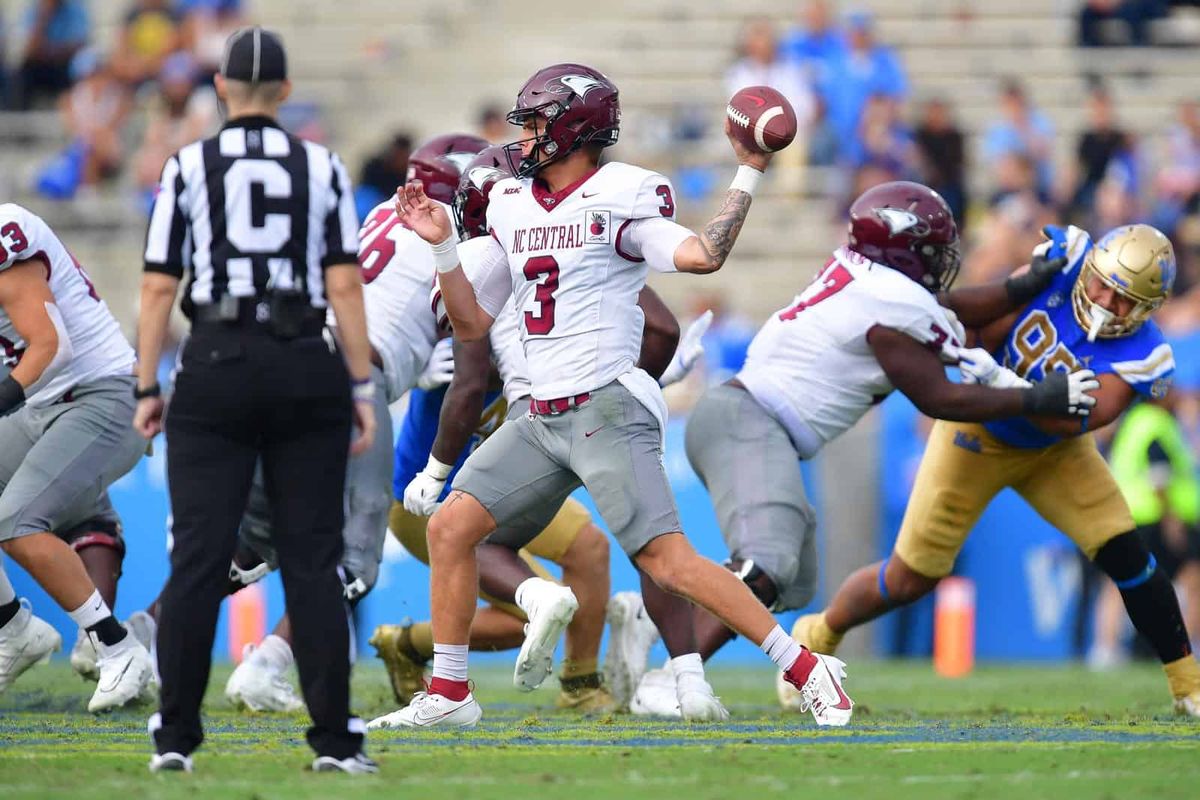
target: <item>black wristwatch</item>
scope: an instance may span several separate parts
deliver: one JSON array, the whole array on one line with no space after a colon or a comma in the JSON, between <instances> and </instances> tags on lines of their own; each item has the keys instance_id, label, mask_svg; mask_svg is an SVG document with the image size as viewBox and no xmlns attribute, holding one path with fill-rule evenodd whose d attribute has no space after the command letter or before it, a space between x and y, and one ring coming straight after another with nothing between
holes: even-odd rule
<instances>
[{"instance_id":1,"label":"black wristwatch","mask_svg":"<svg viewBox=\"0 0 1200 800\"><path fill-rule=\"evenodd\" d=\"M160 383L156 382L150 386L143 388L135 386L133 393L134 398L137 400L161 396L161 388Z\"/></svg>"}]
</instances>

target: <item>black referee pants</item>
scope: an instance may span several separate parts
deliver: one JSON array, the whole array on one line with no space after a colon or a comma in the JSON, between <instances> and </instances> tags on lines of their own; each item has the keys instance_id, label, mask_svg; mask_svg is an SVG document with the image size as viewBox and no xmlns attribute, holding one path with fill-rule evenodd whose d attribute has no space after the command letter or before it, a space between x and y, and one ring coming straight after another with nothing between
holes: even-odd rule
<instances>
[{"instance_id":1,"label":"black referee pants","mask_svg":"<svg viewBox=\"0 0 1200 800\"><path fill-rule=\"evenodd\" d=\"M170 577L162 593L157 643L161 683L161 726L153 733L158 752L192 753L203 739L199 710L209 677L218 609L227 591L230 566L257 459L261 453L275 544L291 623L302 692L313 721L306 738L317 754L345 758L361 750L364 728L349 712L351 629L338 568L343 548L343 495L352 419L348 375L341 357L319 335L280 341L256 325L231 326L198 324L185 348L165 424L169 488L173 518Z\"/></svg>"}]
</instances>

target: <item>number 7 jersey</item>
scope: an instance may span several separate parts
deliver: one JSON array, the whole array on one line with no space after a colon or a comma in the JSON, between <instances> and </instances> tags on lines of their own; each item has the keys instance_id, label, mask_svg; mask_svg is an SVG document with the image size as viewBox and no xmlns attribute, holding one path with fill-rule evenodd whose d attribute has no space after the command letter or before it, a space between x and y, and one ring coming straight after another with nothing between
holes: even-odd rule
<instances>
[{"instance_id":1,"label":"number 7 jersey","mask_svg":"<svg viewBox=\"0 0 1200 800\"><path fill-rule=\"evenodd\" d=\"M497 181L490 194L487 220L494 242L485 250L463 248L464 268L475 285L479 304L494 319L511 296L517 314L534 397L544 399L567 397L598 389L634 370L640 351L644 318L637 301L649 268L659 271L674 271L674 249L693 233L672 221L675 211L671 185L663 175L611 161L573 185L552 194L534 179Z\"/></svg>"},{"instance_id":2,"label":"number 7 jersey","mask_svg":"<svg viewBox=\"0 0 1200 800\"><path fill-rule=\"evenodd\" d=\"M949 310L939 305L932 293L894 269L873 262L844 247L838 249L814 282L787 307L772 315L751 342L745 365L736 377L765 409L784 425L802 458L810 458L824 445L851 427L871 407L894 389L867 342L867 333L877 324L906 333L942 356L943 361L953 361L962 342L962 328Z\"/></svg>"},{"instance_id":3,"label":"number 7 jersey","mask_svg":"<svg viewBox=\"0 0 1200 800\"><path fill-rule=\"evenodd\" d=\"M60 319L55 322L60 337L67 337L72 355L69 362L48 380L41 378L26 390L27 403L32 406L50 405L75 386L104 377L131 374L135 360L134 353L106 305L99 297L86 273L44 220L21 206L9 203L0 205L0 274L22 261L31 260L42 264ZM6 314L0 309L0 344L4 365L10 370L20 362L27 345Z\"/></svg>"}]
</instances>

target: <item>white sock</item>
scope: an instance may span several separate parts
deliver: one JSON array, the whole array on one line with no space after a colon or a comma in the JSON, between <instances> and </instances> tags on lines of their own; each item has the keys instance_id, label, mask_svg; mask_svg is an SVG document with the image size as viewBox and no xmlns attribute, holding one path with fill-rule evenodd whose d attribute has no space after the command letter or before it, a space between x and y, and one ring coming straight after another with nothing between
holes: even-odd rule
<instances>
[{"instance_id":1,"label":"white sock","mask_svg":"<svg viewBox=\"0 0 1200 800\"><path fill-rule=\"evenodd\" d=\"M790 668L802 652L801 646L785 632L781 626L777 625L768 634L760 646L761 650L782 670Z\"/></svg>"},{"instance_id":2,"label":"white sock","mask_svg":"<svg viewBox=\"0 0 1200 800\"><path fill-rule=\"evenodd\" d=\"M78 608L68 612L72 620L82 629L86 630L112 615L111 611L96 589L91 596Z\"/></svg>"},{"instance_id":3,"label":"white sock","mask_svg":"<svg viewBox=\"0 0 1200 800\"><path fill-rule=\"evenodd\" d=\"M669 660L670 670L674 674L677 690L700 683L706 683L702 659L698 653L689 653Z\"/></svg>"},{"instance_id":4,"label":"white sock","mask_svg":"<svg viewBox=\"0 0 1200 800\"><path fill-rule=\"evenodd\" d=\"M291 647L287 641L277 635L271 634L266 636L255 650L251 657L282 672L290 668L293 662L293 653Z\"/></svg>"},{"instance_id":5,"label":"white sock","mask_svg":"<svg viewBox=\"0 0 1200 800\"><path fill-rule=\"evenodd\" d=\"M458 645L434 643L432 677L457 682L466 682L468 677L468 655L469 645L464 644Z\"/></svg>"},{"instance_id":6,"label":"white sock","mask_svg":"<svg viewBox=\"0 0 1200 800\"><path fill-rule=\"evenodd\" d=\"M15 591L12 585L4 571L1 563L0 566L0 605L5 605L10 603L16 599Z\"/></svg>"}]
</instances>

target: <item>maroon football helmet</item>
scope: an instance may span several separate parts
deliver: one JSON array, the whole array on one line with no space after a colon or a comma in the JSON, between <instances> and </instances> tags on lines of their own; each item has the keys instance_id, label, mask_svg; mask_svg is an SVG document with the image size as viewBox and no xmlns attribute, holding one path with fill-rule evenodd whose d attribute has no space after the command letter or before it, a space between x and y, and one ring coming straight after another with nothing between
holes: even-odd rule
<instances>
[{"instance_id":1,"label":"maroon football helmet","mask_svg":"<svg viewBox=\"0 0 1200 800\"><path fill-rule=\"evenodd\" d=\"M521 89L513 109L507 116L509 123L523 127L531 117L535 120L534 136L517 142L530 141L534 143L529 156L521 158L519 165L513 164L513 172L520 177L531 175L546 165L563 158L586 144L598 144L605 147L615 144L619 136L620 110L617 87L604 75L595 69L580 64L564 63L544 68L535 73Z\"/></svg>"},{"instance_id":2,"label":"maroon football helmet","mask_svg":"<svg viewBox=\"0 0 1200 800\"><path fill-rule=\"evenodd\" d=\"M949 288L957 275L961 262L958 232L951 210L939 194L926 186L914 182L896 181L878 185L864 192L849 208L849 249L873 261L895 269L935 293Z\"/></svg>"},{"instance_id":3,"label":"maroon football helmet","mask_svg":"<svg viewBox=\"0 0 1200 800\"><path fill-rule=\"evenodd\" d=\"M503 145L495 145L482 150L464 169L452 204L460 236L464 240L487 234L486 214L490 191L497 181L513 176L510 161L506 153L507 147Z\"/></svg>"},{"instance_id":4,"label":"maroon football helmet","mask_svg":"<svg viewBox=\"0 0 1200 800\"><path fill-rule=\"evenodd\" d=\"M477 153L490 145L485 139L469 134L456 133L437 136L421 144L411 155L408 162L407 181L422 180L426 195L435 200L448 204L452 202L463 169Z\"/></svg>"}]
</instances>

